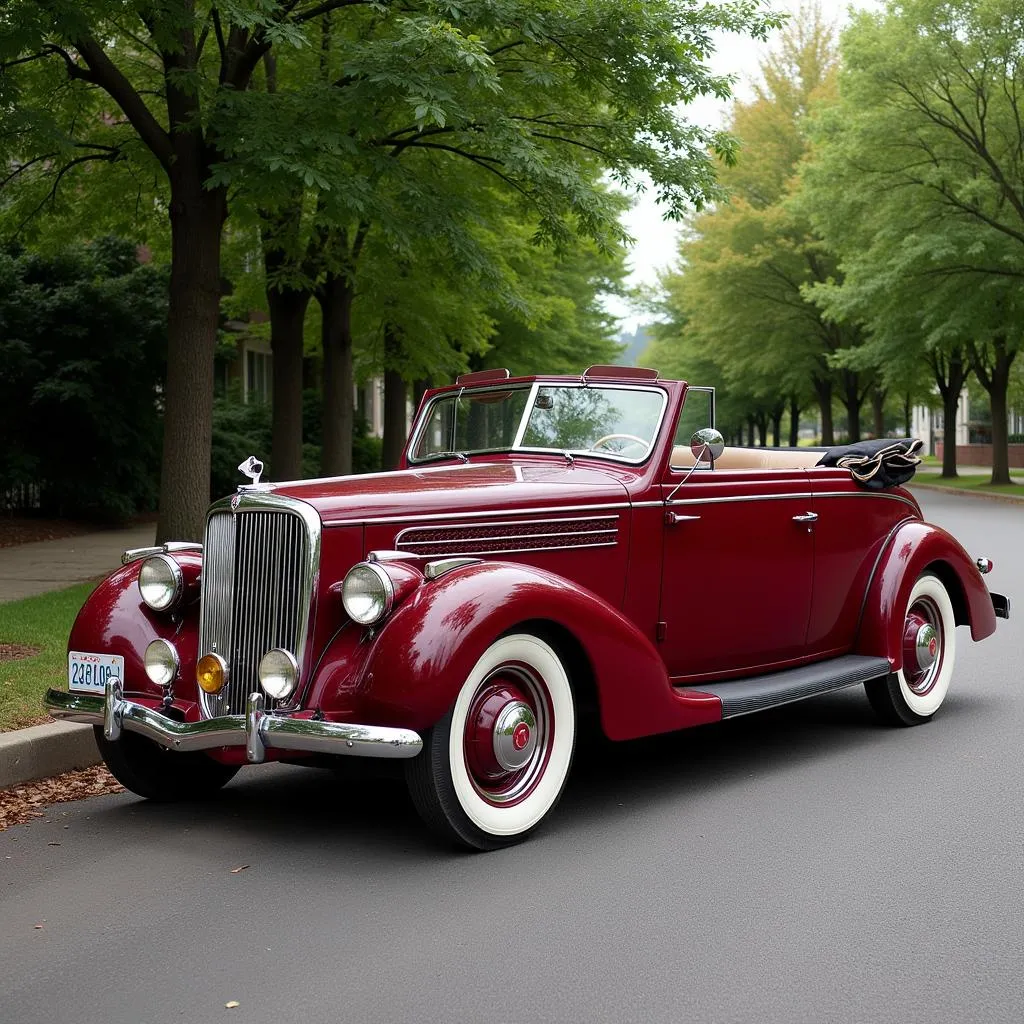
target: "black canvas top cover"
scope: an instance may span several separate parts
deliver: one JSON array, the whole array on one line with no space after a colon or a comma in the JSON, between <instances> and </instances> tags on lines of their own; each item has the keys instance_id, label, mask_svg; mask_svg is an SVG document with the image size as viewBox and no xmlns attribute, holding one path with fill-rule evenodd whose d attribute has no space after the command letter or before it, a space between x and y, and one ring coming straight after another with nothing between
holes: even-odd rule
<instances>
[{"instance_id":1,"label":"black canvas top cover","mask_svg":"<svg viewBox=\"0 0 1024 1024\"><path fill-rule=\"evenodd\" d=\"M909 438L899 439L883 438L834 447L827 450L817 464L821 466L832 466L849 469L854 479L867 489L878 490L907 483L914 475L917 467L922 461L918 453L923 445L922 440Z\"/></svg>"}]
</instances>

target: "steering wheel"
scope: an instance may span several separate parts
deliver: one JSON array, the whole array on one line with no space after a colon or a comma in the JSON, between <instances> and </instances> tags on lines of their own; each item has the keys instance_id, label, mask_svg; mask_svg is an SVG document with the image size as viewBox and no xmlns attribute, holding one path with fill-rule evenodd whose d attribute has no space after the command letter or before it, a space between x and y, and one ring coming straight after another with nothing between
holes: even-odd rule
<instances>
[{"instance_id":1,"label":"steering wheel","mask_svg":"<svg viewBox=\"0 0 1024 1024\"><path fill-rule=\"evenodd\" d=\"M639 445L645 449L648 447L648 442L643 439L631 434L623 433L611 433L600 438L589 446L590 450L596 450L607 442L616 439L624 439L634 444Z\"/></svg>"}]
</instances>

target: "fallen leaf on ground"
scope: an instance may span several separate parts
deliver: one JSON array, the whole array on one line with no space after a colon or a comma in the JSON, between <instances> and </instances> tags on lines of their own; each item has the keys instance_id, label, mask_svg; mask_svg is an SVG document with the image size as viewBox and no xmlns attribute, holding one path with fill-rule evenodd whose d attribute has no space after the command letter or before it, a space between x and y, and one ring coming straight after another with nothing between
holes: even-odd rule
<instances>
[{"instance_id":1,"label":"fallen leaf on ground","mask_svg":"<svg viewBox=\"0 0 1024 1024\"><path fill-rule=\"evenodd\" d=\"M53 776L47 779L24 783L0 791L0 831L44 816L38 808L46 805L78 800L103 794L121 792L122 788L103 765Z\"/></svg>"},{"instance_id":2,"label":"fallen leaf on ground","mask_svg":"<svg viewBox=\"0 0 1024 1024\"><path fill-rule=\"evenodd\" d=\"M239 873L249 868L250 865L246 864L239 866L231 869L231 873Z\"/></svg>"},{"instance_id":3,"label":"fallen leaf on ground","mask_svg":"<svg viewBox=\"0 0 1024 1024\"><path fill-rule=\"evenodd\" d=\"M236 1000L232 1000L225 1004L225 1008L236 1008L240 1006L240 1002Z\"/></svg>"}]
</instances>

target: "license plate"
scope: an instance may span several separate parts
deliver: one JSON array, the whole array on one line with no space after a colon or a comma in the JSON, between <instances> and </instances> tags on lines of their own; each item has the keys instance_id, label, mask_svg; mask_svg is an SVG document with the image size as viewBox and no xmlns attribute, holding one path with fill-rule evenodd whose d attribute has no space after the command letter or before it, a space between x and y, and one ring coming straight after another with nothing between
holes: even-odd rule
<instances>
[{"instance_id":1,"label":"license plate","mask_svg":"<svg viewBox=\"0 0 1024 1024\"><path fill-rule=\"evenodd\" d=\"M113 677L123 680L124 662L123 656L110 654L98 654L77 652L71 651L68 656L69 690L103 695L107 680Z\"/></svg>"}]
</instances>

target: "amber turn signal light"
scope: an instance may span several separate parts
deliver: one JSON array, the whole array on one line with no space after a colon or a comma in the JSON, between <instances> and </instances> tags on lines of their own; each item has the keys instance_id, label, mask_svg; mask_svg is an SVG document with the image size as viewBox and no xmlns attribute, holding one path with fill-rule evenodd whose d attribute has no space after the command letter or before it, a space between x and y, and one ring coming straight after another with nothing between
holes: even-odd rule
<instances>
[{"instance_id":1,"label":"amber turn signal light","mask_svg":"<svg viewBox=\"0 0 1024 1024\"><path fill-rule=\"evenodd\" d=\"M204 656L198 661L196 668L196 675L197 683L203 691L209 694L218 694L227 681L227 665L223 658L216 654L211 653Z\"/></svg>"}]
</instances>

